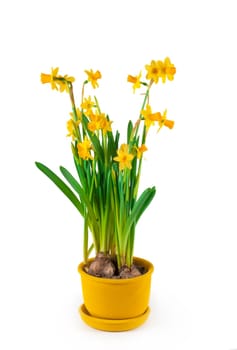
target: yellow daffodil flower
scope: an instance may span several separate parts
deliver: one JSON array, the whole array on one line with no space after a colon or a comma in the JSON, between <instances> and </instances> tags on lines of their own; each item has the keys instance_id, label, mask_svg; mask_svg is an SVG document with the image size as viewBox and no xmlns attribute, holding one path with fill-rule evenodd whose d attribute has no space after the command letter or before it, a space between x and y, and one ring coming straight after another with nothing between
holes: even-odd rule
<instances>
[{"instance_id":1,"label":"yellow daffodil flower","mask_svg":"<svg viewBox=\"0 0 237 350\"><path fill-rule=\"evenodd\" d=\"M142 156L144 152L148 150L145 144L143 144L139 147L136 147L137 154L137 158L140 159L141 159Z\"/></svg>"},{"instance_id":2,"label":"yellow daffodil flower","mask_svg":"<svg viewBox=\"0 0 237 350\"><path fill-rule=\"evenodd\" d=\"M88 81L91 82L93 88L95 88L99 86L97 80L101 78L102 77L100 71L93 72L92 68L90 71L86 70L85 69L85 73L86 73L88 77Z\"/></svg>"},{"instance_id":3,"label":"yellow daffodil flower","mask_svg":"<svg viewBox=\"0 0 237 350\"><path fill-rule=\"evenodd\" d=\"M78 153L81 158L85 160L91 159L92 160L93 158L90 152L92 149L92 145L90 141L87 137L85 137L83 142L79 142L77 145Z\"/></svg>"},{"instance_id":4,"label":"yellow daffodil flower","mask_svg":"<svg viewBox=\"0 0 237 350\"><path fill-rule=\"evenodd\" d=\"M126 169L130 169L132 168L131 161L133 160L134 156L133 154L129 153L129 146L126 144L122 144L117 152L118 156L114 157L113 159L118 162L119 162L119 169L120 171Z\"/></svg>"},{"instance_id":5,"label":"yellow daffodil flower","mask_svg":"<svg viewBox=\"0 0 237 350\"><path fill-rule=\"evenodd\" d=\"M160 120L161 116L162 115L158 112L156 113L152 113L152 111L151 106L147 104L146 107L146 109L141 111L141 115L143 116L145 121L145 125L148 130L152 124L153 126L155 122L156 121Z\"/></svg>"},{"instance_id":6,"label":"yellow daffodil flower","mask_svg":"<svg viewBox=\"0 0 237 350\"><path fill-rule=\"evenodd\" d=\"M153 83L158 83L160 76L160 64L159 66L158 61L152 60L150 64L151 65L145 65L147 72L146 78L149 80L151 80L155 82Z\"/></svg>"},{"instance_id":7,"label":"yellow daffodil flower","mask_svg":"<svg viewBox=\"0 0 237 350\"><path fill-rule=\"evenodd\" d=\"M128 75L127 80L128 82L133 83L133 91L135 94L135 90L138 88L140 88L141 84L140 80L141 78L142 73L140 71L139 75L135 76Z\"/></svg>"},{"instance_id":8,"label":"yellow daffodil flower","mask_svg":"<svg viewBox=\"0 0 237 350\"><path fill-rule=\"evenodd\" d=\"M161 78L163 83L167 82L166 81L166 77L169 80L173 80L176 72L176 68L175 68L174 64L172 64L169 58L170 57L166 57L164 61L159 61L161 60L156 61L152 60L150 65L146 65L145 67L147 71L147 73L146 78L155 82L156 83L158 83L159 79L160 78Z\"/></svg>"},{"instance_id":9,"label":"yellow daffodil flower","mask_svg":"<svg viewBox=\"0 0 237 350\"><path fill-rule=\"evenodd\" d=\"M174 121L170 120L167 119L167 110L165 110L162 116L161 115L158 121L159 127L158 131L160 131L160 129L164 126L169 127L167 128L172 129L174 126Z\"/></svg>"},{"instance_id":10,"label":"yellow daffodil flower","mask_svg":"<svg viewBox=\"0 0 237 350\"><path fill-rule=\"evenodd\" d=\"M58 67L56 68L51 68L51 74L49 74L41 73L41 81L43 84L48 83L50 83L53 90L60 90L60 92L67 91L68 93L68 86L67 82L70 83L74 82L76 78L67 76L68 75L62 76L58 75L59 68Z\"/></svg>"},{"instance_id":11,"label":"yellow daffodil flower","mask_svg":"<svg viewBox=\"0 0 237 350\"><path fill-rule=\"evenodd\" d=\"M65 136L70 137L68 136L72 137L72 140L76 140L74 139L77 138L77 133L76 129L79 124L80 124L81 120L74 121L73 119L69 119L67 122L66 127L67 125L68 134ZM70 115L72 115L72 118L73 116L71 112Z\"/></svg>"},{"instance_id":12,"label":"yellow daffodil flower","mask_svg":"<svg viewBox=\"0 0 237 350\"><path fill-rule=\"evenodd\" d=\"M109 131L112 131L111 127L112 121L107 120L107 119L104 113L98 114L90 113L89 118L90 120L88 124L88 128L91 132L95 132L97 130L102 130L103 132L103 134L105 134Z\"/></svg>"},{"instance_id":13,"label":"yellow daffodil flower","mask_svg":"<svg viewBox=\"0 0 237 350\"><path fill-rule=\"evenodd\" d=\"M112 122L113 121L109 121L106 117L104 113L103 115L102 113L100 123L100 127L103 132L104 136L107 132L111 132L112 130L111 126Z\"/></svg>"},{"instance_id":14,"label":"yellow daffodil flower","mask_svg":"<svg viewBox=\"0 0 237 350\"><path fill-rule=\"evenodd\" d=\"M95 114L91 112L89 116L90 121L89 121L88 125L88 129L92 132L96 132L95 131L100 129L101 127L100 122L101 124L101 115L99 114Z\"/></svg>"},{"instance_id":15,"label":"yellow daffodil flower","mask_svg":"<svg viewBox=\"0 0 237 350\"><path fill-rule=\"evenodd\" d=\"M51 88L56 90L58 90L58 88L55 80L58 76L59 67L58 69L58 67L56 68L51 68L51 74L49 74L41 73L41 80L42 84L49 83L51 84Z\"/></svg>"},{"instance_id":16,"label":"yellow daffodil flower","mask_svg":"<svg viewBox=\"0 0 237 350\"><path fill-rule=\"evenodd\" d=\"M74 141L75 136L74 133L74 123L72 119L69 119L67 122L67 126L68 134L65 136L71 136Z\"/></svg>"},{"instance_id":17,"label":"yellow daffodil flower","mask_svg":"<svg viewBox=\"0 0 237 350\"><path fill-rule=\"evenodd\" d=\"M81 104L81 109L83 109L83 112L87 115L92 112L92 108L96 105L95 104L92 100L90 96L88 98L84 98L82 103Z\"/></svg>"},{"instance_id":18,"label":"yellow daffodil flower","mask_svg":"<svg viewBox=\"0 0 237 350\"><path fill-rule=\"evenodd\" d=\"M173 65L168 57L166 57L164 61L165 62L159 61L158 60L158 64L160 67L160 76L162 80L163 84L164 83L166 82L166 78L171 81L174 79L174 74L176 73L176 69L174 65L174 63Z\"/></svg>"}]
</instances>

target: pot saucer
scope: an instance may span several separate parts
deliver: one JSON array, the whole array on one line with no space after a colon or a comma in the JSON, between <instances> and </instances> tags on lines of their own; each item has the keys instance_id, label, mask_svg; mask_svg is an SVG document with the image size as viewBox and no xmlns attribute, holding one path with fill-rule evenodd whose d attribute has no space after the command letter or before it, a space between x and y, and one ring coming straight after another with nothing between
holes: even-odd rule
<instances>
[{"instance_id":1,"label":"pot saucer","mask_svg":"<svg viewBox=\"0 0 237 350\"><path fill-rule=\"evenodd\" d=\"M95 317L90 315L86 308L84 304L82 304L79 308L79 312L82 319L85 323L93 328L100 330L114 332L125 331L133 329L141 325L145 322L148 317L150 313L150 308L148 307L145 312L137 317L126 319L121 319L117 320L111 319L106 319Z\"/></svg>"}]
</instances>

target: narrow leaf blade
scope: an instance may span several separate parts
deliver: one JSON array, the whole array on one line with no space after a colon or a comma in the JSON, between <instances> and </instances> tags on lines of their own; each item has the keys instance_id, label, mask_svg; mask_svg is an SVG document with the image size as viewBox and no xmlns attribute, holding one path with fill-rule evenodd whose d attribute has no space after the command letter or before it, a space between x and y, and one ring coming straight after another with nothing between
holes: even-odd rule
<instances>
[{"instance_id":1,"label":"narrow leaf blade","mask_svg":"<svg viewBox=\"0 0 237 350\"><path fill-rule=\"evenodd\" d=\"M51 170L46 166L43 164L39 162L35 162L36 165L38 169L42 171L56 186L62 191L67 198L71 201L81 214L82 216L83 214L83 208L79 200L76 196L68 186Z\"/></svg>"}]
</instances>

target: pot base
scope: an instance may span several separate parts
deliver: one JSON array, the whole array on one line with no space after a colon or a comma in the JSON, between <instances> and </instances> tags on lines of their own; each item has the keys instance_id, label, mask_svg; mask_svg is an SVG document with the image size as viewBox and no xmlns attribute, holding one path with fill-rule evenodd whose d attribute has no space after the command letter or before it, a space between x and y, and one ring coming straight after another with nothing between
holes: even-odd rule
<instances>
[{"instance_id":1,"label":"pot base","mask_svg":"<svg viewBox=\"0 0 237 350\"><path fill-rule=\"evenodd\" d=\"M145 312L141 315L137 317L133 318L125 319L113 320L115 319L105 319L91 316L87 310L84 304L82 304L79 308L79 312L82 319L85 323L93 328L100 330L114 332L127 331L135 328L141 325L145 322L148 317L150 313L150 308L148 307Z\"/></svg>"}]
</instances>

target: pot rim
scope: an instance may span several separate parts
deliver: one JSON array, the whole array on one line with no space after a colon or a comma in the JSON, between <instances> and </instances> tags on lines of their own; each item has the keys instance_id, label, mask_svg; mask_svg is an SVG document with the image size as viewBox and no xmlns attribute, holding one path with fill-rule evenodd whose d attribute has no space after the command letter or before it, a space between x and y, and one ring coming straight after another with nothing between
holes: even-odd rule
<instances>
[{"instance_id":1,"label":"pot rim","mask_svg":"<svg viewBox=\"0 0 237 350\"><path fill-rule=\"evenodd\" d=\"M85 262L81 262L78 266L78 272L83 278L83 276L94 281L98 281L98 283L104 283L109 284L107 283L114 284L120 284L136 283L138 280L146 278L153 273L154 269L154 268L153 264L149 261L143 258L137 257L133 257L134 261L145 265L143 266L147 268L147 271L143 274L142 275L130 278L120 279L122 278L116 279L108 278L93 276L84 271ZM92 258L87 261L91 261L95 258Z\"/></svg>"}]
</instances>

